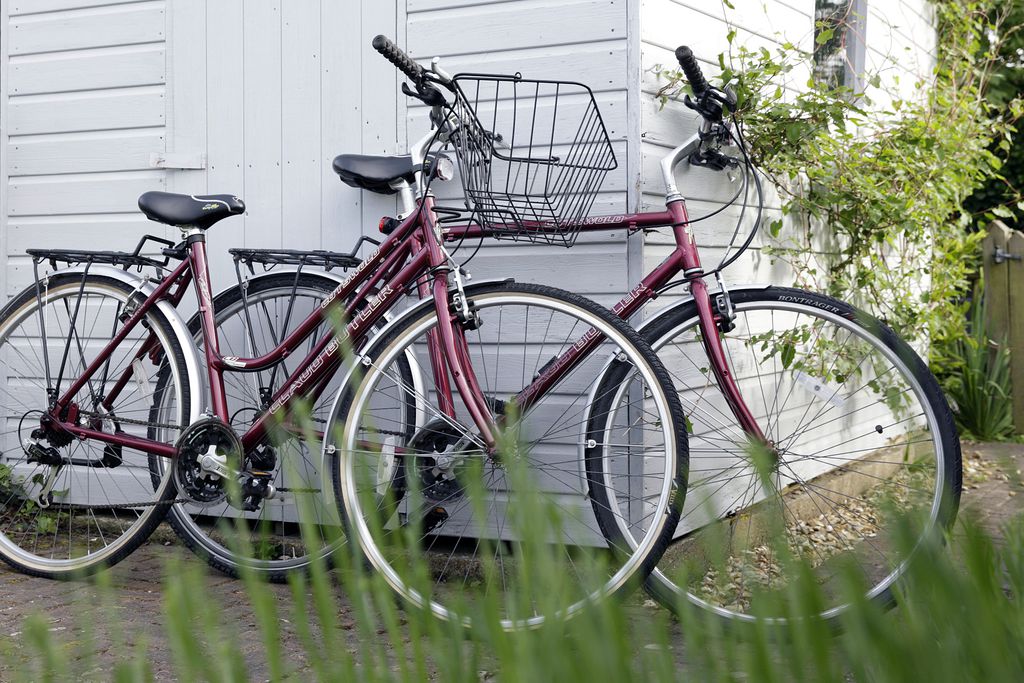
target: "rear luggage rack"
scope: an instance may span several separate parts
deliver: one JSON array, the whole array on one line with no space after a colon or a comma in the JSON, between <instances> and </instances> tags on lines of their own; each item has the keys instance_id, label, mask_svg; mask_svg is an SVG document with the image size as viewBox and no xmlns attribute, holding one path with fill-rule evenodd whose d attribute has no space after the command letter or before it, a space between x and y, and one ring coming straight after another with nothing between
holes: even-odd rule
<instances>
[{"instance_id":1,"label":"rear luggage rack","mask_svg":"<svg viewBox=\"0 0 1024 683\"><path fill-rule=\"evenodd\" d=\"M363 237L351 253L344 253L321 250L308 251L284 249L257 249L235 248L228 250L237 263L245 264L251 270L253 264L261 264L267 271L278 265L296 265L301 267L312 266L322 268L329 271L335 268L347 269L357 267L362 261L356 254L363 241L374 241Z\"/></svg>"},{"instance_id":2,"label":"rear luggage rack","mask_svg":"<svg viewBox=\"0 0 1024 683\"><path fill-rule=\"evenodd\" d=\"M293 312L293 307L302 274L307 266L322 268L328 272L335 268L347 269L357 267L363 262L357 255L364 242L379 246L380 242L371 238L362 236L348 254L323 250L258 249L234 248L228 250L234 260L235 273L242 298L245 323L253 349L257 347L250 311L248 296L248 276L255 276L257 264L261 265L264 272L270 271L279 265L289 265L298 266L294 272L290 300L284 315L284 324L282 329L287 329ZM243 275L243 265L248 274Z\"/></svg>"},{"instance_id":3,"label":"rear luggage rack","mask_svg":"<svg viewBox=\"0 0 1024 683\"><path fill-rule=\"evenodd\" d=\"M167 253L170 249L165 250L163 260L141 255L147 242L156 242L163 247L172 248L176 245L171 241L150 235L144 235L133 252L84 250L78 249L27 249L26 253L33 258L34 265L47 261L56 270L59 262L71 266L83 264L89 265L98 264L112 265L121 267L125 270L134 267L141 272L144 267L151 267L161 270L167 267L169 260Z\"/></svg>"}]
</instances>

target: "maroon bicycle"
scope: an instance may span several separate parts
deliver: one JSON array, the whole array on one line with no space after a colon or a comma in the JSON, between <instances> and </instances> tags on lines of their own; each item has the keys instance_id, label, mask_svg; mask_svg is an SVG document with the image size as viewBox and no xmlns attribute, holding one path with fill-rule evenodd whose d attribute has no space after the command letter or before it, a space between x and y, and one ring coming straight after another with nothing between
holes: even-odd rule
<instances>
[{"instance_id":1,"label":"maroon bicycle","mask_svg":"<svg viewBox=\"0 0 1024 683\"><path fill-rule=\"evenodd\" d=\"M732 201L746 203L751 187L763 207L761 181L745 149L733 92L709 86L688 47L675 52L693 93L684 102L702 117L701 130L662 158L666 211L603 216L588 215L610 154L596 142L603 127L591 91L581 84L530 80L518 75L446 74L435 60L427 70L396 49L387 55L417 86L404 91L430 105L434 132L416 146L451 149L458 161L469 223L444 223L445 240L460 245L475 239L508 239L571 246L577 235L588 232L668 230L674 238L674 250L613 308L622 319L633 319L650 301L672 290L685 292L669 307L646 319L638 328L668 368L686 413L690 458L689 496L672 544L647 582L648 591L674 610L687 600L728 621L751 621L756 613L778 624L796 615L786 592L797 559L804 563L821 588L818 616L831 621L846 609L851 588L863 586L870 598L891 605L894 587L920 543L949 528L955 518L961 487L960 446L949 408L934 377L916 352L883 323L851 305L817 293L768 285L726 287L720 274L750 246L761 218L760 207L746 240L712 270L701 262L675 172L684 164L711 172L742 173L742 182ZM563 120L563 98L577 107L590 98L581 122ZM587 191L563 192L578 183Z\"/></svg>"},{"instance_id":2,"label":"maroon bicycle","mask_svg":"<svg viewBox=\"0 0 1024 683\"><path fill-rule=\"evenodd\" d=\"M223 352L219 342L229 320L218 318L207 265L206 230L245 209L238 197L145 193L138 204L150 219L181 228L183 241L162 251L175 265L135 253L32 249L35 262L75 264L40 277L0 313L0 337L7 427L0 483L0 556L23 572L56 578L79 576L116 563L143 542L167 513L213 556L273 573L303 568L341 543L336 500L369 560L410 603L459 624L472 624L467 598L498 590L486 577L495 569L502 592L513 596L520 581L530 587L550 561L553 543L566 569L555 610L511 597L501 605L503 628L537 627L550 615L570 616L588 604L633 584L652 569L677 521L685 485L686 439L679 399L657 357L627 324L593 302L555 288L504 281L467 284L445 249L427 179L445 171L416 150L411 158L379 160L343 156L335 165L347 180L368 187L381 182L414 198L416 208L328 295L310 300L263 353L241 356ZM258 545L268 527L312 522L290 558ZM288 454L323 438L327 458L312 478L289 462ZM240 408L225 378L270 375L278 381L253 383L263 393ZM196 291L199 330L191 329L176 310L190 288ZM340 386L329 419L319 423L302 407L323 399ZM236 318L250 317L270 301L251 292ZM426 589L413 581L425 557L436 572ZM410 297L414 303L371 336L386 312ZM240 525L256 543L239 549L229 538ZM159 275L143 279L127 271L134 266L157 268ZM559 525L546 530L529 521L558 514Z\"/></svg>"}]
</instances>

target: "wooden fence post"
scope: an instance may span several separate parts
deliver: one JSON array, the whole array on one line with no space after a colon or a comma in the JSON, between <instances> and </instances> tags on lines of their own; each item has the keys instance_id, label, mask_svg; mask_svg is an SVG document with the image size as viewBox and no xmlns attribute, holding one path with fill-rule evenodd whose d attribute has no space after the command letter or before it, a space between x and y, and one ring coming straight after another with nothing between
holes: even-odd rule
<instances>
[{"instance_id":1,"label":"wooden fence post","mask_svg":"<svg viewBox=\"0 0 1024 683\"><path fill-rule=\"evenodd\" d=\"M990 337L997 342L1004 340L1010 350L1013 414L1016 433L1024 433L1024 234L1011 229L999 221L994 221L989 227L988 235L983 243L987 330Z\"/></svg>"}]
</instances>

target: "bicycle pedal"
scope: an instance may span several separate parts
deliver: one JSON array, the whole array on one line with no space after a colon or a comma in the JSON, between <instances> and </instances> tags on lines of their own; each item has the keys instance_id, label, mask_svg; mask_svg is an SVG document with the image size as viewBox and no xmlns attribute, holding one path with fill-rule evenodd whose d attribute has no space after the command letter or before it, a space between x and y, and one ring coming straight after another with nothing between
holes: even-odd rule
<instances>
[{"instance_id":1,"label":"bicycle pedal","mask_svg":"<svg viewBox=\"0 0 1024 683\"><path fill-rule=\"evenodd\" d=\"M422 533L426 534L443 524L449 519L449 515L445 508L439 506L435 506L429 510L423 518L423 524Z\"/></svg>"},{"instance_id":2,"label":"bicycle pedal","mask_svg":"<svg viewBox=\"0 0 1024 683\"><path fill-rule=\"evenodd\" d=\"M103 455L100 461L102 467L113 468L123 464L123 457L122 446L117 444L108 444L104 446ZM117 430L118 433L122 433L121 430Z\"/></svg>"}]
</instances>

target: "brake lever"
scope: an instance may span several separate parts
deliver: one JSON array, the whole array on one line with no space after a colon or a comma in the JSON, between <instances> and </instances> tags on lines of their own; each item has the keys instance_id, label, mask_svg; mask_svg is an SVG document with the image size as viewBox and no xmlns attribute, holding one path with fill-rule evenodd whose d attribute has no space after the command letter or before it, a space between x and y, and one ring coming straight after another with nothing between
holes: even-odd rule
<instances>
[{"instance_id":1,"label":"brake lever","mask_svg":"<svg viewBox=\"0 0 1024 683\"><path fill-rule=\"evenodd\" d=\"M419 100L431 107L438 106L444 106L447 102L442 93L436 88L431 85L425 83L417 86L416 91L409 87L408 83L403 81L401 85L401 90L405 95Z\"/></svg>"},{"instance_id":2,"label":"brake lever","mask_svg":"<svg viewBox=\"0 0 1024 683\"><path fill-rule=\"evenodd\" d=\"M701 150L699 149L690 155L689 159L689 163L694 166L704 167L716 171L721 171L729 168L733 168L739 166L739 160L716 149Z\"/></svg>"}]
</instances>

